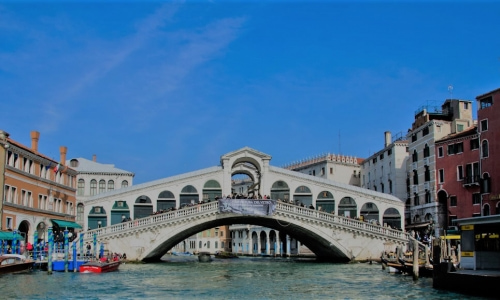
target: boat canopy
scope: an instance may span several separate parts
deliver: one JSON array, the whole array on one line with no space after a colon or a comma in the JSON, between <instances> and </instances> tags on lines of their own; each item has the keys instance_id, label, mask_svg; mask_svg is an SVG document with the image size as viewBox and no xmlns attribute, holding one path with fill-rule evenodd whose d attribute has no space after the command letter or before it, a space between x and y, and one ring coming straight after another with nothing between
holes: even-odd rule
<instances>
[{"instance_id":1,"label":"boat canopy","mask_svg":"<svg viewBox=\"0 0 500 300\"><path fill-rule=\"evenodd\" d=\"M56 224L58 226L62 229L63 228L74 228L72 229L80 228L81 230L82 226L79 224L74 222L68 221L63 220L51 219L52 223Z\"/></svg>"},{"instance_id":2,"label":"boat canopy","mask_svg":"<svg viewBox=\"0 0 500 300\"><path fill-rule=\"evenodd\" d=\"M0 240L13 240L14 238L14 233L11 231L0 231ZM15 238L16 236L16 240L23 240L24 238L23 236L18 233L16 233Z\"/></svg>"}]
</instances>

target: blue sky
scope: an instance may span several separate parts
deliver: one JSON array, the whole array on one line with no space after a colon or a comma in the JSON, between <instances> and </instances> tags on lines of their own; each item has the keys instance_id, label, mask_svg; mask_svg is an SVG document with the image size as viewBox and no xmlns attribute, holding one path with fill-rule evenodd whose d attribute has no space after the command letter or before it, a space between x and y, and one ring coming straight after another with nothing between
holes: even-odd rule
<instances>
[{"instance_id":1,"label":"blue sky","mask_svg":"<svg viewBox=\"0 0 500 300\"><path fill-rule=\"evenodd\" d=\"M471 100L476 110L475 97L500 87L500 3L489 1L202 1L169 2L153 1L80 1L76 2L56 1L0 1L0 128L10 133L12 138L29 146L31 130L40 131L39 151L58 161L60 145L68 146L68 158L97 156L97 160L135 173L135 184L218 165L221 155L248 146L272 156L271 165L279 166L326 152L364 158L383 148L385 131L406 133L414 119L414 113L420 106L432 103L440 104L449 97Z\"/></svg>"}]
</instances>

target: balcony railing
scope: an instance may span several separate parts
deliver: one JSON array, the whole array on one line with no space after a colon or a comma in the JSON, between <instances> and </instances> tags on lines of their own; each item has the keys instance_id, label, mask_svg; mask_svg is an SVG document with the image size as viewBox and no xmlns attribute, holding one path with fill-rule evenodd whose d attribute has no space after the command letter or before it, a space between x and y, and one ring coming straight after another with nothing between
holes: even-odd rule
<instances>
[{"instance_id":1,"label":"balcony railing","mask_svg":"<svg viewBox=\"0 0 500 300\"><path fill-rule=\"evenodd\" d=\"M479 185L479 181L480 177L477 175L473 175L475 176L467 176L463 178L463 185L466 186L474 186Z\"/></svg>"}]
</instances>

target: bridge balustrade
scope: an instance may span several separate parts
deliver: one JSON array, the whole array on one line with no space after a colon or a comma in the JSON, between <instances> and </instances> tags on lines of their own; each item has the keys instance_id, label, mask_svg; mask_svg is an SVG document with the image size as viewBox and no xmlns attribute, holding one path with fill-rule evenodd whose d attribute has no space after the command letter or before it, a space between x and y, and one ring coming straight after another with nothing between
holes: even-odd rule
<instances>
[{"instance_id":1,"label":"bridge balustrade","mask_svg":"<svg viewBox=\"0 0 500 300\"><path fill-rule=\"evenodd\" d=\"M308 208L282 202L277 202L277 213L289 213L323 221L328 223L332 223L362 231L375 233L388 236L402 240L409 240L409 235L402 231L354 219L336 215ZM166 221L184 218L190 216L207 213L214 213L218 212L218 201L182 208L174 211L158 214L143 218L92 230L85 232L85 240L93 239L94 234L101 235L123 232L128 230L166 222Z\"/></svg>"}]
</instances>

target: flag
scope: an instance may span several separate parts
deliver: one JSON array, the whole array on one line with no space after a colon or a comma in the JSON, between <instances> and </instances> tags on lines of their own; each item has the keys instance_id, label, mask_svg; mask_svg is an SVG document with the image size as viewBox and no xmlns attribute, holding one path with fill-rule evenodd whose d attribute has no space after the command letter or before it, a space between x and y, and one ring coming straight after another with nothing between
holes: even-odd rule
<instances>
[{"instance_id":1,"label":"flag","mask_svg":"<svg viewBox=\"0 0 500 300\"><path fill-rule=\"evenodd\" d=\"M55 174L56 173L59 171L61 165L60 164L56 164L56 165L53 170L54 170Z\"/></svg>"}]
</instances>

